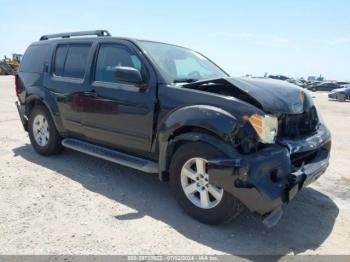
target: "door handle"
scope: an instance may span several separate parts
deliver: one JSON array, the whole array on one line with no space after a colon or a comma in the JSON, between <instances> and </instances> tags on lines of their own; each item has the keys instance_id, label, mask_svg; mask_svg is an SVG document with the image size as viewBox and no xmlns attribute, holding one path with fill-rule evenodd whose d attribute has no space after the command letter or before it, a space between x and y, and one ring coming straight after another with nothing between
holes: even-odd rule
<instances>
[{"instance_id":1,"label":"door handle","mask_svg":"<svg viewBox=\"0 0 350 262\"><path fill-rule=\"evenodd\" d=\"M85 92L83 93L84 95L85 96L93 98L97 98L98 96L98 95L95 90L91 90L93 91Z\"/></svg>"}]
</instances>

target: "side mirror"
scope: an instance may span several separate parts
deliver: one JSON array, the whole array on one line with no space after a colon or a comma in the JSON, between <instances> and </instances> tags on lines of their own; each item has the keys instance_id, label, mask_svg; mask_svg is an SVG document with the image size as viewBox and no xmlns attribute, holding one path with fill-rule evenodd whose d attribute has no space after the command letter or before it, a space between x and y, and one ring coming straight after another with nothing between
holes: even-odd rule
<instances>
[{"instance_id":1,"label":"side mirror","mask_svg":"<svg viewBox=\"0 0 350 262\"><path fill-rule=\"evenodd\" d=\"M132 67L119 67L121 66L113 68L114 75L114 79L117 81L118 81L135 84L139 84L143 83L143 80L140 71Z\"/></svg>"}]
</instances>

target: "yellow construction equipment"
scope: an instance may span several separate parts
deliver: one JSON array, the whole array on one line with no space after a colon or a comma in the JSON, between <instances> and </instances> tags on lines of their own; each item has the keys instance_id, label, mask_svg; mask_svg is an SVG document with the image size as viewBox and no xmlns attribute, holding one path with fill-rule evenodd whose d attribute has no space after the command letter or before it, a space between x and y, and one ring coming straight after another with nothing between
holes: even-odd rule
<instances>
[{"instance_id":1,"label":"yellow construction equipment","mask_svg":"<svg viewBox=\"0 0 350 262\"><path fill-rule=\"evenodd\" d=\"M3 60L0 60L0 75L13 75L17 74L19 66L23 56L22 54L12 54L12 59L5 56Z\"/></svg>"}]
</instances>

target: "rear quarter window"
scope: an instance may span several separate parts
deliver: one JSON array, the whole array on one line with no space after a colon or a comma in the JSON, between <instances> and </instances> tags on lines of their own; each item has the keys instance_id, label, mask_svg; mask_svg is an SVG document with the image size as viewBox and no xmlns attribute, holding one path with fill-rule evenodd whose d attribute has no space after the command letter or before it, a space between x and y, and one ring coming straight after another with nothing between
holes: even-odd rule
<instances>
[{"instance_id":1,"label":"rear quarter window","mask_svg":"<svg viewBox=\"0 0 350 262\"><path fill-rule=\"evenodd\" d=\"M21 72L36 73L42 73L43 71L44 64L45 60L47 60L49 46L47 45L33 45L28 48L25 53L21 63L19 71Z\"/></svg>"}]
</instances>

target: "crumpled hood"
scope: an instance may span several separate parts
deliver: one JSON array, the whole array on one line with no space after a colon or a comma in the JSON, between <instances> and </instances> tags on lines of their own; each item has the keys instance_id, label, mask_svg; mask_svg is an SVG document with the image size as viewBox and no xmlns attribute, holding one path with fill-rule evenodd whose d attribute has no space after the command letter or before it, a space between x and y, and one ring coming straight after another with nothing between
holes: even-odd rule
<instances>
[{"instance_id":1,"label":"crumpled hood","mask_svg":"<svg viewBox=\"0 0 350 262\"><path fill-rule=\"evenodd\" d=\"M260 103L264 111L272 113L280 113L297 114L302 113L306 109L312 106L313 102L311 96L301 88L293 84L279 80L268 79L264 78L224 78L227 82L233 85L233 87L238 88Z\"/></svg>"}]
</instances>

